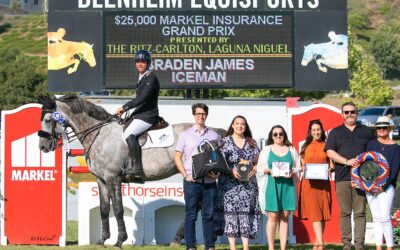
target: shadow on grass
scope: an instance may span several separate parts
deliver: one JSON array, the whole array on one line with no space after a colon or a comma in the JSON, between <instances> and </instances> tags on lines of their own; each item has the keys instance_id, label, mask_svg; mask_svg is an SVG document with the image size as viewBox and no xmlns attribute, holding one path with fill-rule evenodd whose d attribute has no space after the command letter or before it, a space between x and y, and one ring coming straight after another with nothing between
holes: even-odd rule
<instances>
[{"instance_id":1,"label":"shadow on grass","mask_svg":"<svg viewBox=\"0 0 400 250\"><path fill-rule=\"evenodd\" d=\"M78 221L68 221L67 226L66 249L101 249L101 247L93 245L87 246L77 246L78 242ZM123 249L127 250L130 249L153 250L166 249L177 250L181 250L185 249L185 245L181 244L180 247L172 247L165 245L147 246L123 245ZM286 250L308 250L312 249L312 244L300 244L296 245L288 245ZM343 246L334 244L327 244L325 247L326 250L341 250ZM268 247L265 245L251 245L249 250L266 250ZM217 250L229 250L229 245L217 244L216 247ZM364 250L371 250L375 249L375 246L365 246ZM275 240L275 249L279 249L279 240ZM237 246L237 250L243 250L242 246L238 244ZM202 249L205 247L199 244L198 249ZM106 248L114 248L111 246L106 246ZM398 247L394 249L399 249Z\"/></svg>"},{"instance_id":2,"label":"shadow on grass","mask_svg":"<svg viewBox=\"0 0 400 250\"><path fill-rule=\"evenodd\" d=\"M0 26L0 34L4 33L5 32L13 26L9 23L5 23L1 25Z\"/></svg>"}]
</instances>

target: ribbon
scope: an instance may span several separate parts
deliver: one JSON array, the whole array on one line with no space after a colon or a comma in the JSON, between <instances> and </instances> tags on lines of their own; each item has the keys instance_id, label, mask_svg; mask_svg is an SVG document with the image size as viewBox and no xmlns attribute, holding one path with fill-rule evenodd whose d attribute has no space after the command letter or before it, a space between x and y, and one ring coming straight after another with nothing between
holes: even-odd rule
<instances>
[{"instance_id":1,"label":"ribbon","mask_svg":"<svg viewBox=\"0 0 400 250\"><path fill-rule=\"evenodd\" d=\"M377 191L381 187L386 184L389 178L390 172L389 164L383 155L377 152L373 151L369 151L360 154L357 156L358 164L352 168L350 173L351 175L351 180L353 184L355 184L356 188L369 192L373 193ZM374 161L378 166L378 176L373 180L365 181L361 178L360 171L360 166L367 161Z\"/></svg>"},{"instance_id":2,"label":"ribbon","mask_svg":"<svg viewBox=\"0 0 400 250\"><path fill-rule=\"evenodd\" d=\"M54 113L53 111L52 117L57 123L61 125L65 125L66 124L66 120L65 119L60 113L55 111Z\"/></svg>"}]
</instances>

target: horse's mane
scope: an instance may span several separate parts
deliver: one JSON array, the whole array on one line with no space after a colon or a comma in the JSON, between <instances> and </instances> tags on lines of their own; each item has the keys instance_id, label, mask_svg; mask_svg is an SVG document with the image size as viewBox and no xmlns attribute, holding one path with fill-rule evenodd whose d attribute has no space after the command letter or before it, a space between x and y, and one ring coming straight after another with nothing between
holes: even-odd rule
<instances>
[{"instance_id":1,"label":"horse's mane","mask_svg":"<svg viewBox=\"0 0 400 250\"><path fill-rule=\"evenodd\" d=\"M83 99L79 97L72 95L70 96L64 96L57 99L57 100L66 104L70 107L72 112L76 114L77 113L81 113L83 112L97 120L105 120L109 119L112 115L109 113L103 108Z\"/></svg>"}]
</instances>

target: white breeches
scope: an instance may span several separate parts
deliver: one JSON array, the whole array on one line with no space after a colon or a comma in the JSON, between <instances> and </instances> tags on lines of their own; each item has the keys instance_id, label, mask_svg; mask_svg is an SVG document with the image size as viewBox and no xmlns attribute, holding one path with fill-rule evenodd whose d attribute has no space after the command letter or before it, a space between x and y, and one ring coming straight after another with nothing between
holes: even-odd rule
<instances>
[{"instance_id":1,"label":"white breeches","mask_svg":"<svg viewBox=\"0 0 400 250\"><path fill-rule=\"evenodd\" d=\"M131 135L133 134L133 135L137 136L141 134L147 130L153 125L148 123L147 123L139 119L134 119L126 129L124 132L124 137L125 139Z\"/></svg>"},{"instance_id":2,"label":"white breeches","mask_svg":"<svg viewBox=\"0 0 400 250\"><path fill-rule=\"evenodd\" d=\"M388 247L394 247L393 234L393 229L391 221L391 209L394 197L395 190L392 184L386 190L386 191L376 195L369 193L366 194L367 199L371 212L373 218L374 226L374 230L376 245L381 246L383 243L383 235L385 238L387 248Z\"/></svg>"}]
</instances>

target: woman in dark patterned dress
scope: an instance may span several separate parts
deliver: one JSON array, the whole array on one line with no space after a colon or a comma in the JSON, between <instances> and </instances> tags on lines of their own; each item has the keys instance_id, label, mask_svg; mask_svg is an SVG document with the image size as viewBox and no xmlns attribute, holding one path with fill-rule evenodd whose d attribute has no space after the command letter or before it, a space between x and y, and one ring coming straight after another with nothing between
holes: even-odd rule
<instances>
[{"instance_id":1,"label":"woman in dark patterned dress","mask_svg":"<svg viewBox=\"0 0 400 250\"><path fill-rule=\"evenodd\" d=\"M256 179L254 175L256 172L256 164L259 152L260 151L252 137L251 132L246 120L243 116L238 115L232 121L228 129L227 136L223 138L224 146L220 149L225 155L228 165L231 170L231 175L221 175L218 180L218 190L215 204L214 219L214 228L217 235L227 234L229 241L231 250L236 249L235 244L236 238L242 238L243 250L249 250L249 239L253 239L257 237L258 230L260 219L260 211L258 203L258 188ZM243 182L239 181L240 175L237 168L238 164L241 160L249 160L253 166L248 173L249 181Z\"/></svg>"}]
</instances>

